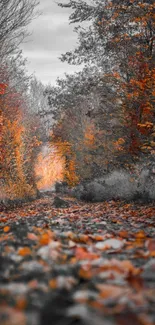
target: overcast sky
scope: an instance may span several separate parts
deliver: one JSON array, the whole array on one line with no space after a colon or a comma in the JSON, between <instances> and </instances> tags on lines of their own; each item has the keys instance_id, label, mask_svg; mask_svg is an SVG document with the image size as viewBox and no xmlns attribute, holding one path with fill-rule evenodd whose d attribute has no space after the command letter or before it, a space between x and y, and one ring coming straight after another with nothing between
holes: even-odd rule
<instances>
[{"instance_id":1,"label":"overcast sky","mask_svg":"<svg viewBox=\"0 0 155 325\"><path fill-rule=\"evenodd\" d=\"M68 73L73 73L74 71L78 71L82 68L75 66L71 66L66 63L62 63L58 58L63 53L74 48L76 44L77 40L77 35L73 31L73 26L68 24L68 20L70 9L62 8L58 7L56 3L57 0L40 0L40 4L37 8L43 13L39 17L32 21L32 23L28 26L32 34L24 43L21 47L23 51L24 57L28 57L28 63L27 68L30 73L35 73L36 77L45 84L50 83L54 85L57 77L63 77L65 72Z\"/></svg>"}]
</instances>

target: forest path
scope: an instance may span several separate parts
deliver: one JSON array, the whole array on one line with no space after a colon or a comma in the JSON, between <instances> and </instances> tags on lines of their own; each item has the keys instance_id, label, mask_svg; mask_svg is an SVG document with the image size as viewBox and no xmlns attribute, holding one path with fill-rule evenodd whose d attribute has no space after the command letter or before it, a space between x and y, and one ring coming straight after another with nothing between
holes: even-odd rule
<instances>
[{"instance_id":1,"label":"forest path","mask_svg":"<svg viewBox=\"0 0 155 325\"><path fill-rule=\"evenodd\" d=\"M136 203L127 204L123 202L86 203L77 201L71 198L63 197L69 204L68 208L58 209L52 207L54 195L42 198L18 208L2 212L0 218L0 325L7 325L95 325L131 325L153 325L155 321L155 208L152 204L143 205Z\"/></svg>"}]
</instances>

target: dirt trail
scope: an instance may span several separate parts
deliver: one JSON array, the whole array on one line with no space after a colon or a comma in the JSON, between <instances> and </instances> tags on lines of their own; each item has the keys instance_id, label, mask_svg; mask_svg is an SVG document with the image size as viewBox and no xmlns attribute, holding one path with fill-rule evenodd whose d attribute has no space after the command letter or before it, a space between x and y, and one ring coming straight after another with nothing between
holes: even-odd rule
<instances>
[{"instance_id":1,"label":"dirt trail","mask_svg":"<svg viewBox=\"0 0 155 325\"><path fill-rule=\"evenodd\" d=\"M143 205L134 203L128 204L113 201L93 204L80 202L70 198L64 198L68 203L68 207L60 209L52 206L54 196L39 199L29 204L25 204L19 208L2 212L0 218L0 325L7 325L88 325L106 325L153 325L155 321L155 208L153 204Z\"/></svg>"}]
</instances>

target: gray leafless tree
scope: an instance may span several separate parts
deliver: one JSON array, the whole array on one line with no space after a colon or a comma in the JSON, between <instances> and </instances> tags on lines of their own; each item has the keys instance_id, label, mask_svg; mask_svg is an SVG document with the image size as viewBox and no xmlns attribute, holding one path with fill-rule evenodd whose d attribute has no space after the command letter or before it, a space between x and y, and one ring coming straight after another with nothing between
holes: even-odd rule
<instances>
[{"instance_id":1,"label":"gray leafless tree","mask_svg":"<svg viewBox=\"0 0 155 325\"><path fill-rule=\"evenodd\" d=\"M33 18L35 18L38 14L35 9L38 4L38 0L1 0L0 3L0 54L1 60L7 56L11 54L17 49L19 44L23 41L28 34L26 28Z\"/></svg>"}]
</instances>

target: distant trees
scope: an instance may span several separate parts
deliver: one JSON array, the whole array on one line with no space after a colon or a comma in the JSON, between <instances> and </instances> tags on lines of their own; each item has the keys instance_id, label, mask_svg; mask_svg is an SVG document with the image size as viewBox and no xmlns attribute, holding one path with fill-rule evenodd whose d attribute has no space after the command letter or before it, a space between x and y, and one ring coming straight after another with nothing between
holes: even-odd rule
<instances>
[{"instance_id":1,"label":"distant trees","mask_svg":"<svg viewBox=\"0 0 155 325\"><path fill-rule=\"evenodd\" d=\"M120 139L122 132L120 125L119 99L116 94L116 90L111 88L110 82L108 85L106 78L96 68L86 68L81 72L71 75L66 75L66 79L57 81L57 87L48 90L48 93L50 105L56 109L56 120L58 121L53 128L53 133L51 137L52 143L62 149L63 146L66 147L67 153L62 150L66 160L66 168L68 169L70 165L69 160L74 164L75 178L73 182L85 178L97 177L106 171L111 160L116 163L116 159L120 154L119 147L120 149ZM66 174L69 173L65 178L69 180L70 174L68 170ZM70 146L70 152L68 155L68 149ZM117 133L115 132L117 128Z\"/></svg>"},{"instance_id":2,"label":"distant trees","mask_svg":"<svg viewBox=\"0 0 155 325\"><path fill-rule=\"evenodd\" d=\"M34 75L29 82L28 97L29 105L30 109L33 113L37 115L37 117L41 120L44 127L44 137L48 138L48 136L51 130L54 123L54 115L50 108L48 97L46 91L46 86L42 84L42 82L38 80Z\"/></svg>"}]
</instances>

